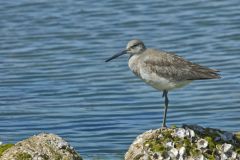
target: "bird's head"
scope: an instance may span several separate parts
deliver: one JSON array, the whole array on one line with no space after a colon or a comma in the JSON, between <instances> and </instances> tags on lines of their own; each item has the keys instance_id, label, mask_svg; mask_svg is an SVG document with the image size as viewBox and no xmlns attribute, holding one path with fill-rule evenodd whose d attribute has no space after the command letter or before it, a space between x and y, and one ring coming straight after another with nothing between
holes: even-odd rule
<instances>
[{"instance_id":1,"label":"bird's head","mask_svg":"<svg viewBox=\"0 0 240 160\"><path fill-rule=\"evenodd\" d=\"M126 49L129 54L139 54L145 50L146 49L144 44L141 40L135 39L130 41L129 41L127 45Z\"/></svg>"},{"instance_id":2,"label":"bird's head","mask_svg":"<svg viewBox=\"0 0 240 160\"><path fill-rule=\"evenodd\" d=\"M143 52L146 48L144 44L141 40L135 39L130 41L129 41L126 47L126 49L121 52L114 55L105 61L106 62L111 61L111 60L116 58L124 54L131 54L129 55L139 54Z\"/></svg>"}]
</instances>

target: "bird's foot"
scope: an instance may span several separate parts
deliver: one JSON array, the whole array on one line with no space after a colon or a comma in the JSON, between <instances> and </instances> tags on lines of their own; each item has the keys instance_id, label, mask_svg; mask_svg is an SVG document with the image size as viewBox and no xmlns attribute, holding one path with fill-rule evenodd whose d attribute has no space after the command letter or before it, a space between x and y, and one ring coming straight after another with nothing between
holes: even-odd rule
<instances>
[{"instance_id":1,"label":"bird's foot","mask_svg":"<svg viewBox=\"0 0 240 160\"><path fill-rule=\"evenodd\" d=\"M162 130L168 129L167 128L166 124L165 126L162 126L161 129Z\"/></svg>"}]
</instances>

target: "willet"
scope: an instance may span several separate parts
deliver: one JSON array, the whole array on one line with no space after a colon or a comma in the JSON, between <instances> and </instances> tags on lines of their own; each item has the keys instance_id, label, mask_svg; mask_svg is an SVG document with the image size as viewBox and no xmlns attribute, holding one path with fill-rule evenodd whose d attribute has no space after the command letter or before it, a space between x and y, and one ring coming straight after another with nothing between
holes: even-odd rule
<instances>
[{"instance_id":1,"label":"willet","mask_svg":"<svg viewBox=\"0 0 240 160\"><path fill-rule=\"evenodd\" d=\"M165 99L165 105L163 119L162 127L166 127L166 119L169 100L168 102L168 91L185 86L194 80L217 79L221 77L217 74L218 70L208 68L191 62L186 60L181 57L169 52L162 51L149 48L146 48L144 44L141 40L136 39L128 42L126 49L121 52L114 55L105 61L107 62L120 56L127 53L130 55L128 65L131 70L135 75L139 77L145 82L155 88L163 92L162 97L166 98Z\"/></svg>"}]
</instances>

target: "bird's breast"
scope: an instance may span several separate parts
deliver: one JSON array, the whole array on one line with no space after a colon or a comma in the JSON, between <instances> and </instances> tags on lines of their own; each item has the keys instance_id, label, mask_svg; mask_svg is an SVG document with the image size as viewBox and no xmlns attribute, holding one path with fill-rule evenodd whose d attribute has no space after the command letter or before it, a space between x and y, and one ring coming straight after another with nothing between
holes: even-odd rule
<instances>
[{"instance_id":1,"label":"bird's breast","mask_svg":"<svg viewBox=\"0 0 240 160\"><path fill-rule=\"evenodd\" d=\"M143 64L142 65L140 60L139 62L138 56L133 55L129 60L128 65L130 69L134 74L140 78L145 82L155 88L160 90L164 90L164 89L173 87L171 83L166 78L160 77L155 73L148 70L148 67Z\"/></svg>"},{"instance_id":2,"label":"bird's breast","mask_svg":"<svg viewBox=\"0 0 240 160\"><path fill-rule=\"evenodd\" d=\"M152 87L162 91L165 90L172 90L178 88L180 88L186 85L192 81L174 81L170 79L172 78L162 77L160 76L154 72L152 72L145 68L141 68L139 73L140 73L140 78L148 84L152 86Z\"/></svg>"},{"instance_id":3,"label":"bird's breast","mask_svg":"<svg viewBox=\"0 0 240 160\"><path fill-rule=\"evenodd\" d=\"M134 55L135 56L130 57L129 62L128 64L130 69L134 74L140 78L145 82L155 88L159 90L171 90L177 88L181 88L191 82L189 81L173 81L169 79L166 77L162 77L154 72L147 66L139 60L139 57Z\"/></svg>"},{"instance_id":4,"label":"bird's breast","mask_svg":"<svg viewBox=\"0 0 240 160\"><path fill-rule=\"evenodd\" d=\"M130 57L129 60L128 65L131 71L137 76L141 78L140 75L140 66L141 68L139 61L139 56L138 55L134 55Z\"/></svg>"},{"instance_id":5,"label":"bird's breast","mask_svg":"<svg viewBox=\"0 0 240 160\"><path fill-rule=\"evenodd\" d=\"M174 88L175 83L172 82L168 79L164 77L162 77L153 72L150 71L146 68L142 67L141 69L140 67L140 76L142 80L146 82L146 83L159 90L171 90L169 89Z\"/></svg>"}]
</instances>

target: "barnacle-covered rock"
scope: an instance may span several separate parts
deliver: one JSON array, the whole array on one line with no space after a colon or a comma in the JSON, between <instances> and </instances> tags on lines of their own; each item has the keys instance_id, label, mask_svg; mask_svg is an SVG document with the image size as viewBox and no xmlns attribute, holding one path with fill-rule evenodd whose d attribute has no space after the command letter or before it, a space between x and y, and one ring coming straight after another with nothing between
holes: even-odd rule
<instances>
[{"instance_id":1,"label":"barnacle-covered rock","mask_svg":"<svg viewBox=\"0 0 240 160\"><path fill-rule=\"evenodd\" d=\"M24 140L19 142L14 145L8 145L8 147L5 146L4 151L1 153L0 160L82 160L82 159L78 153L76 152L72 146L60 137L56 135L52 134L41 133L41 134L36 135ZM2 148L2 145L0 145L0 148Z\"/></svg>"},{"instance_id":2,"label":"barnacle-covered rock","mask_svg":"<svg viewBox=\"0 0 240 160\"><path fill-rule=\"evenodd\" d=\"M171 159L178 160L213 160L232 159L230 160L240 159L240 133L236 133L236 134L219 130L219 129L206 128L196 125L183 125L182 127L166 128L162 128L148 131L138 136L129 149L125 155L125 160L163 160Z\"/></svg>"}]
</instances>

